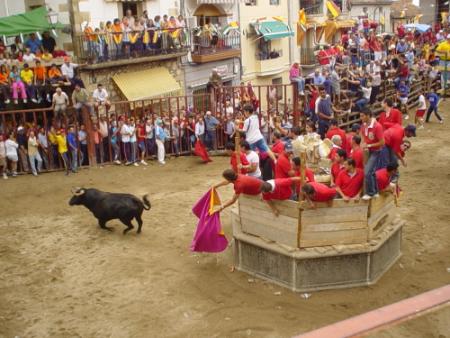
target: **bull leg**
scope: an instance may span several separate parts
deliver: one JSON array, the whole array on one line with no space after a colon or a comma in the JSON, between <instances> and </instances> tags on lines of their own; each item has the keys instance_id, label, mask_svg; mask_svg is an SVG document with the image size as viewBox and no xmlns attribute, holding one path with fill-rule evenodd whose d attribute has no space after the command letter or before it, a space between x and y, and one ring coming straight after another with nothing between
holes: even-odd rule
<instances>
[{"instance_id":1,"label":"bull leg","mask_svg":"<svg viewBox=\"0 0 450 338\"><path fill-rule=\"evenodd\" d=\"M135 217L135 218L138 223L138 228L137 232L138 234L141 233L141 230L143 223L141 216L142 215L139 215Z\"/></svg>"},{"instance_id":2,"label":"bull leg","mask_svg":"<svg viewBox=\"0 0 450 338\"><path fill-rule=\"evenodd\" d=\"M120 219L122 223L124 223L127 227L128 228L124 229L123 233L124 235L129 231L133 229L134 227L131 222L131 219Z\"/></svg>"},{"instance_id":3,"label":"bull leg","mask_svg":"<svg viewBox=\"0 0 450 338\"><path fill-rule=\"evenodd\" d=\"M113 228L106 226L106 221L102 220L99 220L99 225L102 229L110 231L113 231Z\"/></svg>"}]
</instances>

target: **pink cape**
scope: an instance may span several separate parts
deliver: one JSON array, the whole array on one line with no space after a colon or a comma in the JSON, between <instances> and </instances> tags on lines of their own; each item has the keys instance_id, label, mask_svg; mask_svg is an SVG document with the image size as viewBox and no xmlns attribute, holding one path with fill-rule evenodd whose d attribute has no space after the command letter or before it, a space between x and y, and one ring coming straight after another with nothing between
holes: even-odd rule
<instances>
[{"instance_id":1,"label":"pink cape","mask_svg":"<svg viewBox=\"0 0 450 338\"><path fill-rule=\"evenodd\" d=\"M208 252L212 253L221 252L227 248L228 242L224 234L223 233L220 221L220 212L212 212L212 206L220 204L217 194L211 189L202 197L197 202L192 209L192 211L199 219L199 220L195 234L191 244L191 251L198 252Z\"/></svg>"}]
</instances>

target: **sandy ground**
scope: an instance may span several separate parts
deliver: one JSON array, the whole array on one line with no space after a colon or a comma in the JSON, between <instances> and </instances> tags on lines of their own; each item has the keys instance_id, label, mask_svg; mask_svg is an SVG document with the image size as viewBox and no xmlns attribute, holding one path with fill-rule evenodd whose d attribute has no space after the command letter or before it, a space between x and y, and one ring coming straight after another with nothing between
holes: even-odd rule
<instances>
[{"instance_id":1,"label":"sandy ground","mask_svg":"<svg viewBox=\"0 0 450 338\"><path fill-rule=\"evenodd\" d=\"M401 182L405 193L399 211L407 222L404 232L402 257L375 286L313 293L309 299L264 281L253 279L241 272L228 272L233 257L231 247L220 255L193 254L188 249L197 223L190 210L194 203L220 175L227 162L226 158L215 158L213 164L203 165L193 158L171 159L165 167L154 165L136 168L112 167L87 169L67 178L62 173L44 174L39 177L27 176L0 182L1 199L0 208L0 337L286 337L320 327L449 283L450 253L450 181L449 124L439 125L433 122L413 140L413 148L408 155L408 167L402 170ZM70 189L74 186L96 187L108 191L132 193L141 196L148 191L154 208L144 214L143 232L139 237L134 231L123 237L124 226L118 222L110 223L116 228L113 233L100 230L91 214L83 207L69 207ZM416 321L378 333L372 337L449 337L449 311L440 311ZM229 239L231 234L229 212L223 214L223 224ZM231 190L222 192L223 199L230 196Z\"/></svg>"}]
</instances>

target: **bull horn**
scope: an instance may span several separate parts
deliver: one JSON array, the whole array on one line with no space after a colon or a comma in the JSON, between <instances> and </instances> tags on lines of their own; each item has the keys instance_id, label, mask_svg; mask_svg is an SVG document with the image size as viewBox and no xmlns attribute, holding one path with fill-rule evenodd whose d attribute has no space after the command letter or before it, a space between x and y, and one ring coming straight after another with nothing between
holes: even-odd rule
<instances>
[{"instance_id":1,"label":"bull horn","mask_svg":"<svg viewBox=\"0 0 450 338\"><path fill-rule=\"evenodd\" d=\"M78 196L79 196L83 194L84 194L84 189L82 188L76 187L78 188L72 189L72 191L73 195Z\"/></svg>"}]
</instances>

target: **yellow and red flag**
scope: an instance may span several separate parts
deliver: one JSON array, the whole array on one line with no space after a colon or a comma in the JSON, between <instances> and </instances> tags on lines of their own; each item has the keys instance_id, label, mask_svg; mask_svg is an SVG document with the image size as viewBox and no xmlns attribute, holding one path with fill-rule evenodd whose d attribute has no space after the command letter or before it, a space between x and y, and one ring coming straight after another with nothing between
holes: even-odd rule
<instances>
[{"instance_id":1,"label":"yellow and red flag","mask_svg":"<svg viewBox=\"0 0 450 338\"><path fill-rule=\"evenodd\" d=\"M331 0L327 0L326 2L326 6L328 10L329 13L331 14L332 18L337 18L340 14L341 16L341 9Z\"/></svg>"}]
</instances>

